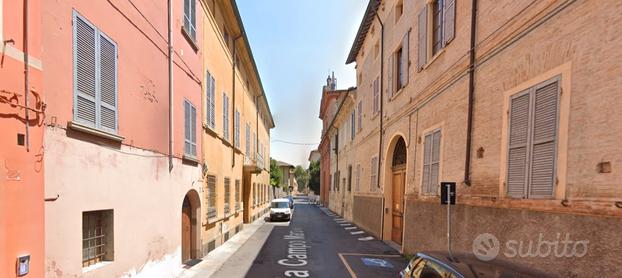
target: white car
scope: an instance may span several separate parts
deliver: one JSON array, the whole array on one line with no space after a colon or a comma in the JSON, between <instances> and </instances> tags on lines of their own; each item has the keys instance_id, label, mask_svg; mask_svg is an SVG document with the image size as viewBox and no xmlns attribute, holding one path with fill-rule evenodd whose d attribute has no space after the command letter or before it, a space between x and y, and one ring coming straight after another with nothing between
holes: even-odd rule
<instances>
[{"instance_id":1,"label":"white car","mask_svg":"<svg viewBox=\"0 0 622 278\"><path fill-rule=\"evenodd\" d=\"M275 199L271 201L270 214L270 219L271 221L278 220L289 220L291 219L292 211L290 207L290 200L288 199Z\"/></svg>"}]
</instances>

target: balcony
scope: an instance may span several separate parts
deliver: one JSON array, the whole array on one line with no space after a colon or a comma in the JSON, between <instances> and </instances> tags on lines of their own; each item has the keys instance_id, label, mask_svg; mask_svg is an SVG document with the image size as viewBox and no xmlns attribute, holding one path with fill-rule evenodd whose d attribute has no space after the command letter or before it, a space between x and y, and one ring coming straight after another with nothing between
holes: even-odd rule
<instances>
[{"instance_id":1,"label":"balcony","mask_svg":"<svg viewBox=\"0 0 622 278\"><path fill-rule=\"evenodd\" d=\"M244 161L244 165L243 168L244 172L249 172L253 174L256 174L261 172L264 166L264 164L263 157L259 156L260 155L256 155L253 157L246 156Z\"/></svg>"}]
</instances>

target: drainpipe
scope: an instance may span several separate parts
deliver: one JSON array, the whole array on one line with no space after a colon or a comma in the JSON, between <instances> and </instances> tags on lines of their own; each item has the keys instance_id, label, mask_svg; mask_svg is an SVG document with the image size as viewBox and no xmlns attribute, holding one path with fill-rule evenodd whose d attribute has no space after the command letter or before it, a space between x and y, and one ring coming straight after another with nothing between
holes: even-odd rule
<instances>
[{"instance_id":1,"label":"drainpipe","mask_svg":"<svg viewBox=\"0 0 622 278\"><path fill-rule=\"evenodd\" d=\"M168 144L169 150L168 158L169 162L169 171L173 170L173 53L172 30L173 29L172 22L172 0L168 0L168 77L169 85L168 89L169 105L169 128L168 133L169 140Z\"/></svg>"},{"instance_id":2,"label":"drainpipe","mask_svg":"<svg viewBox=\"0 0 622 278\"><path fill-rule=\"evenodd\" d=\"M29 94L30 90L29 79L29 54L28 43L29 32L28 34L29 25L28 23L29 19L28 0L24 0L23 15L23 40L24 44L23 48L24 54L24 79L25 83L24 87L25 105L25 139L26 151L29 152L29 136L30 138L29 129Z\"/></svg>"},{"instance_id":3,"label":"drainpipe","mask_svg":"<svg viewBox=\"0 0 622 278\"><path fill-rule=\"evenodd\" d=\"M235 167L235 147L236 149L235 142L236 138L235 121L235 114L236 110L235 106L236 102L236 71L235 73L237 62L237 54L236 41L243 36L241 34L239 35L233 39L233 51L232 74L232 107L231 107L233 117L232 118L234 123L234 127L232 135L233 140L232 155L232 168Z\"/></svg>"},{"instance_id":4,"label":"drainpipe","mask_svg":"<svg viewBox=\"0 0 622 278\"><path fill-rule=\"evenodd\" d=\"M464 185L470 186L471 182L470 167L471 169L472 135L473 112L474 86L475 62L475 54L477 17L476 15L477 9L477 0L472 0L471 23L470 45L469 56L469 80L468 97L467 120L466 152L465 157Z\"/></svg>"},{"instance_id":5,"label":"drainpipe","mask_svg":"<svg viewBox=\"0 0 622 278\"><path fill-rule=\"evenodd\" d=\"M381 160L382 156L383 136L384 131L383 126L383 102L383 98L384 94L383 90L384 70L384 25L377 12L376 13L376 17L380 25L381 29L381 44L380 49L381 53L380 64L380 86L379 90L380 98L380 120L379 142L379 146L377 172L377 186L381 185L380 184L381 176ZM381 213L381 228L380 235L383 239L384 221L384 196L383 199L383 207Z\"/></svg>"}]
</instances>

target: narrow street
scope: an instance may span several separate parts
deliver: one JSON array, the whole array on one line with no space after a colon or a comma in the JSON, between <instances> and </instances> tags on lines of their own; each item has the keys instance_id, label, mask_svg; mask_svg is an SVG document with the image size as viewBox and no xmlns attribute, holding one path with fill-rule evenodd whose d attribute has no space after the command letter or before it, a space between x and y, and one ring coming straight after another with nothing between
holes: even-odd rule
<instances>
[{"instance_id":1,"label":"narrow street","mask_svg":"<svg viewBox=\"0 0 622 278\"><path fill-rule=\"evenodd\" d=\"M245 277L397 277L400 270L404 268L407 262L398 252L382 242L372 237L354 225L343 220L326 209L298 200L296 202L294 216L291 222L266 222L213 276L214 277L228 277L239 276L243 271L244 261L253 261ZM261 248L256 257L249 257L253 249ZM264 242L263 246L257 246L256 242ZM266 240L266 230L269 234Z\"/></svg>"}]
</instances>

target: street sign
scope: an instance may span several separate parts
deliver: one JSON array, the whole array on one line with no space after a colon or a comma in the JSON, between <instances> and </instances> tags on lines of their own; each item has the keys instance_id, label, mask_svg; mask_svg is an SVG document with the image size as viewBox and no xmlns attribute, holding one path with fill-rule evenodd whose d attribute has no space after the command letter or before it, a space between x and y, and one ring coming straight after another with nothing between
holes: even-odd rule
<instances>
[{"instance_id":1,"label":"street sign","mask_svg":"<svg viewBox=\"0 0 622 278\"><path fill-rule=\"evenodd\" d=\"M441 182L441 205L447 205L448 203L451 205L455 205L456 201L456 183L454 182Z\"/></svg>"}]
</instances>

